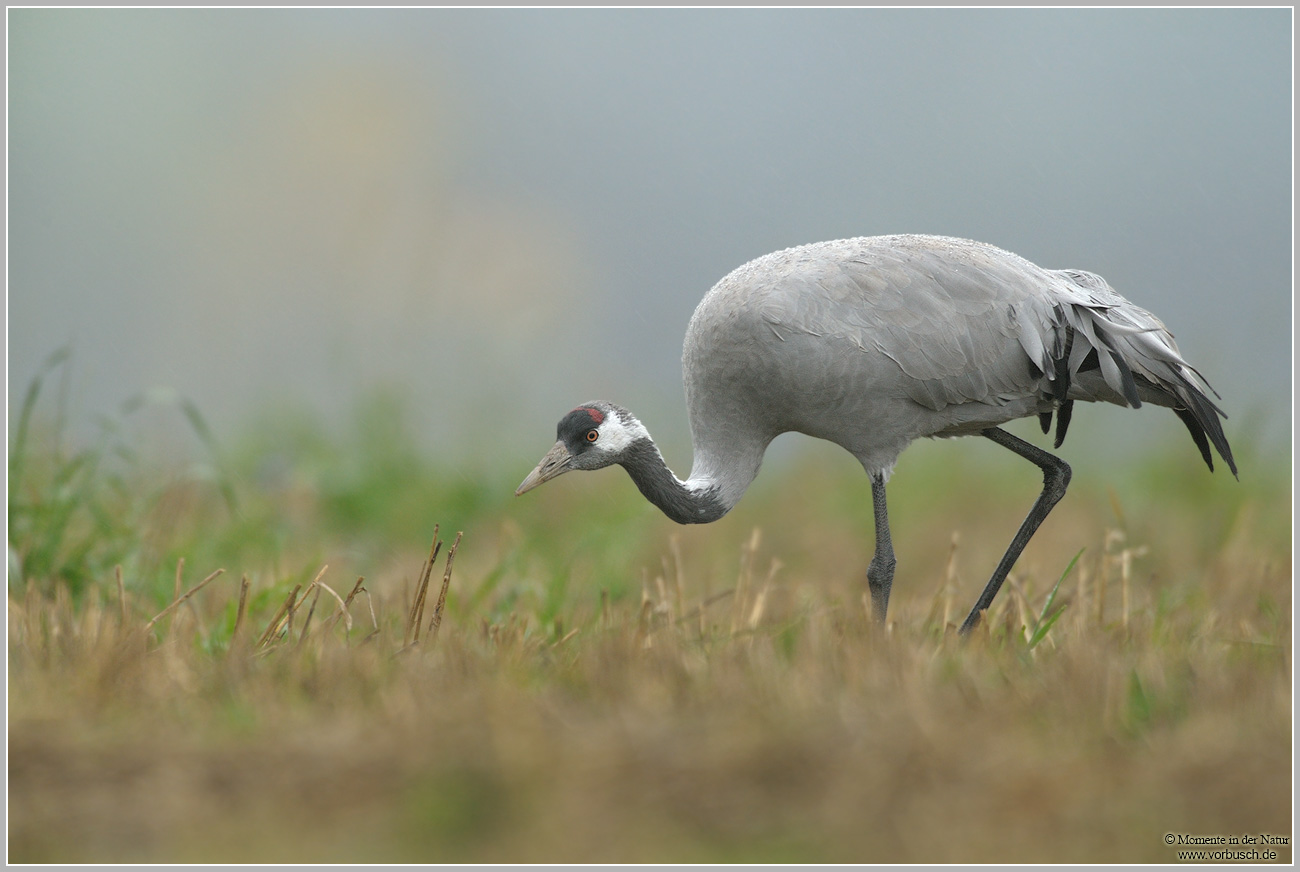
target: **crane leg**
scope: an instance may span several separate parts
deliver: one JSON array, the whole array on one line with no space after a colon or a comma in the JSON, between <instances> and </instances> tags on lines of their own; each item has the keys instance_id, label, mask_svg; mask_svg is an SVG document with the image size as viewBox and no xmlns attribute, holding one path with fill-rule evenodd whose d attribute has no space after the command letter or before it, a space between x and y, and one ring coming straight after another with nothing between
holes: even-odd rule
<instances>
[{"instance_id":1,"label":"crane leg","mask_svg":"<svg viewBox=\"0 0 1300 872\"><path fill-rule=\"evenodd\" d=\"M966 635L979 622L982 612L988 608L1014 564L1031 538L1053 507L1063 497L1071 477L1071 469L1064 461L998 428L982 430L982 435L1033 462L1042 469L1044 478L1043 490L1035 502L959 632Z\"/></svg>"},{"instance_id":2,"label":"crane leg","mask_svg":"<svg viewBox=\"0 0 1300 872\"><path fill-rule=\"evenodd\" d=\"M868 585L872 600L873 614L878 623L885 625L887 609L896 563L890 535L885 492L885 482L883 476L871 476L876 540L875 552L867 572Z\"/></svg>"}]
</instances>

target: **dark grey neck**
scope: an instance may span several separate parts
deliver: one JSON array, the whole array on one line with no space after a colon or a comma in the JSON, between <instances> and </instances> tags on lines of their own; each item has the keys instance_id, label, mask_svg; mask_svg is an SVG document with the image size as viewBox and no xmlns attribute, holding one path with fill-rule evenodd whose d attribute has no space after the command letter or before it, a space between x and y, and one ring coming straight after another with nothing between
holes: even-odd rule
<instances>
[{"instance_id":1,"label":"dark grey neck","mask_svg":"<svg viewBox=\"0 0 1300 872\"><path fill-rule=\"evenodd\" d=\"M670 471L654 443L648 439L638 439L629 446L620 462L646 499L658 507L672 520L680 524L698 524L712 522L722 517L731 508L719 501L717 487L689 488Z\"/></svg>"}]
</instances>

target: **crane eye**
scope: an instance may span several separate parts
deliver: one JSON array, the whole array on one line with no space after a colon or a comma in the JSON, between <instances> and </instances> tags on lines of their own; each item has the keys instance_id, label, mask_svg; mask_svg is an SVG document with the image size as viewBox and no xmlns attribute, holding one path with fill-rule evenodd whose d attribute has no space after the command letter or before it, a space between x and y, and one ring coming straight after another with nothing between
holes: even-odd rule
<instances>
[{"instance_id":1,"label":"crane eye","mask_svg":"<svg viewBox=\"0 0 1300 872\"><path fill-rule=\"evenodd\" d=\"M596 429L590 429L585 435L586 442L593 443L599 439L599 431Z\"/></svg>"}]
</instances>

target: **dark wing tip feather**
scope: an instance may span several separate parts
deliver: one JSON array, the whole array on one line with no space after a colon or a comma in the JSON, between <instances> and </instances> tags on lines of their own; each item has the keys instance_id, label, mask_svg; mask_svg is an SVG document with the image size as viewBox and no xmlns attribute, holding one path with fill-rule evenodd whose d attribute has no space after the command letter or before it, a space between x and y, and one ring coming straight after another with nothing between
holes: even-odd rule
<instances>
[{"instance_id":1,"label":"dark wing tip feather","mask_svg":"<svg viewBox=\"0 0 1300 872\"><path fill-rule=\"evenodd\" d=\"M1074 400L1066 400L1057 410L1057 427L1054 442L1054 449L1059 449L1063 444L1072 416Z\"/></svg>"},{"instance_id":2,"label":"dark wing tip feather","mask_svg":"<svg viewBox=\"0 0 1300 872\"><path fill-rule=\"evenodd\" d=\"M1174 412L1186 426L1210 471L1214 469L1212 456L1205 432L1194 416L1189 410L1182 408L1175 408Z\"/></svg>"},{"instance_id":3,"label":"dark wing tip feather","mask_svg":"<svg viewBox=\"0 0 1300 872\"><path fill-rule=\"evenodd\" d=\"M1228 466L1235 478L1239 478L1235 461L1219 420L1220 415L1226 416L1199 391L1191 390L1186 392L1185 398L1188 402L1187 408L1174 408L1175 412L1187 427L1210 470L1214 469L1209 446L1211 442Z\"/></svg>"},{"instance_id":4,"label":"dark wing tip feather","mask_svg":"<svg viewBox=\"0 0 1300 872\"><path fill-rule=\"evenodd\" d=\"M1238 479L1238 471L1229 445L1219 420L1221 414L1225 419L1227 415L1223 413L1207 398L1198 392L1192 395L1193 405L1193 412L1197 417L1210 440L1228 466L1234 477Z\"/></svg>"},{"instance_id":5,"label":"dark wing tip feather","mask_svg":"<svg viewBox=\"0 0 1300 872\"><path fill-rule=\"evenodd\" d=\"M1123 395L1131 407L1135 409L1140 408L1142 404L1138 394L1135 379L1127 362L1113 347L1108 349L1110 356L1118 368L1121 379Z\"/></svg>"}]
</instances>

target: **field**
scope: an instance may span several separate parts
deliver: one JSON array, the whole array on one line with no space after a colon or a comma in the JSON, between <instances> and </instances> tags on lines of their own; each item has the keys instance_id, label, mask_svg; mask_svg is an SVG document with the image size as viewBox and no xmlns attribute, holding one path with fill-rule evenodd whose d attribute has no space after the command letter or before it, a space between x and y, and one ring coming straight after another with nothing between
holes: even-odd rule
<instances>
[{"instance_id":1,"label":"field","mask_svg":"<svg viewBox=\"0 0 1300 872\"><path fill-rule=\"evenodd\" d=\"M1070 492L1028 548L983 624L967 641L954 632L1038 489L1037 471L982 440L917 444L903 457L890 491L898 571L886 630L869 621L862 578L872 550L870 490L862 470L835 449L815 447L767 470L732 515L704 528L677 528L644 502L621 471L567 476L517 500L511 494L536 457L447 468L421 455L398 402L378 396L358 412L355 430L331 437L311 418L283 412L240 443L215 447L197 411L181 403L203 460L179 465L153 459L131 428L112 429L90 447L71 448L34 394L10 447L9 700L9 861L28 862L1177 862L1179 850L1256 851L1255 859L1292 860L1291 460L1240 443L1241 480L1204 470L1190 443L1121 467L1080 463ZM1242 839L1228 846L1185 844L1206 835ZM441 548L426 568L438 523Z\"/></svg>"}]
</instances>

